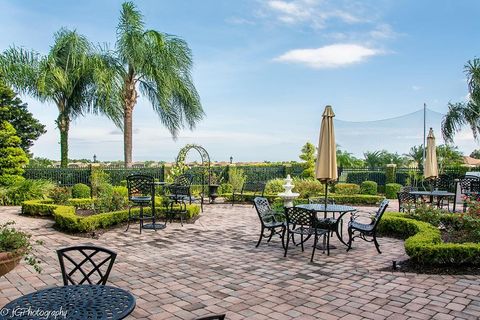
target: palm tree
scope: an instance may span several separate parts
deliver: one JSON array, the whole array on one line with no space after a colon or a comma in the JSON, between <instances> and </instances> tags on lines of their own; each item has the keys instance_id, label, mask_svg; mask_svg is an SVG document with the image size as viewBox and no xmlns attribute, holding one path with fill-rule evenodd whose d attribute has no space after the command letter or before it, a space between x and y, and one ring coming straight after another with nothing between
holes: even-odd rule
<instances>
[{"instance_id":1,"label":"palm tree","mask_svg":"<svg viewBox=\"0 0 480 320\"><path fill-rule=\"evenodd\" d=\"M449 109L442 122L442 134L446 142L453 142L453 138L456 133L459 132L464 125L470 126L475 139L478 140L480 131L480 59L475 59L468 62L464 69L468 78L469 100L470 101L457 103L449 103Z\"/></svg>"},{"instance_id":2,"label":"palm tree","mask_svg":"<svg viewBox=\"0 0 480 320\"><path fill-rule=\"evenodd\" d=\"M405 154L409 159L414 161L417 165L419 168L423 168L423 154L424 150L423 145L417 145L419 146L414 146L410 148L410 150L408 154Z\"/></svg>"},{"instance_id":3,"label":"palm tree","mask_svg":"<svg viewBox=\"0 0 480 320\"><path fill-rule=\"evenodd\" d=\"M54 36L54 44L46 56L41 56L35 52L16 47L11 47L0 56L0 73L5 81L21 93L28 94L42 102L55 103L58 109L56 124L60 132L61 166L65 168L68 164L68 137L71 120L86 113L105 114L117 123L121 114L120 110L111 104L112 99L107 96L110 92L111 84L107 80L111 75L107 73L111 69L107 67L108 60L100 54L96 54L88 40L77 32L61 28ZM107 82L105 86L99 85Z\"/></svg>"},{"instance_id":4,"label":"palm tree","mask_svg":"<svg viewBox=\"0 0 480 320\"><path fill-rule=\"evenodd\" d=\"M198 121L202 119L204 115L199 96L194 86L190 72L192 65L192 54L186 42L176 37L153 30L145 30L141 14L132 2L124 2L122 6L120 21L117 28L117 36L115 56L117 63L115 82L122 85L116 96L120 101L123 109L124 157L126 167L130 167L132 162L132 125L133 111L137 101L139 90L150 102L154 110L158 115L162 124L166 126L175 139L179 130L187 126L192 130Z\"/></svg>"}]
</instances>

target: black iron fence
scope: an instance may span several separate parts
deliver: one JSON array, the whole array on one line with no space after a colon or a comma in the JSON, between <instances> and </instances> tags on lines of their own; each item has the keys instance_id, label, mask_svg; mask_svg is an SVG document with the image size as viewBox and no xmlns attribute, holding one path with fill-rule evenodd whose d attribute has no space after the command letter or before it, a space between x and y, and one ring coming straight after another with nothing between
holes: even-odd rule
<instances>
[{"instance_id":1,"label":"black iron fence","mask_svg":"<svg viewBox=\"0 0 480 320\"><path fill-rule=\"evenodd\" d=\"M78 183L90 184L90 177L93 171L100 167L90 166L83 168L26 168L24 174L25 178L32 179L44 179L49 180L64 186L71 186ZM303 164L299 163L298 164L244 165L239 165L235 167L244 171L247 181L254 182L266 182L273 179L285 178L288 173L293 177L301 177L302 173L305 168ZM339 181L343 182L360 184L362 182L367 180L374 181L380 186L384 186L387 182L387 176L385 168L339 168ZM101 167L102 170L109 174L110 178L112 184L117 185L129 175L134 174L146 174L154 176L159 181L166 181L168 174L169 166L162 165L157 167L137 168L109 167ZM422 180L422 169L413 167L400 167L395 169L394 182L404 185L414 185ZM464 176L467 171L480 171L480 167L472 168L456 166L452 167L440 168L441 177L453 184L453 180ZM211 166L212 178L212 183L221 183L228 182L229 178L229 166ZM208 175L204 167L192 167L187 171L194 175L194 184L199 184L208 183Z\"/></svg>"}]
</instances>

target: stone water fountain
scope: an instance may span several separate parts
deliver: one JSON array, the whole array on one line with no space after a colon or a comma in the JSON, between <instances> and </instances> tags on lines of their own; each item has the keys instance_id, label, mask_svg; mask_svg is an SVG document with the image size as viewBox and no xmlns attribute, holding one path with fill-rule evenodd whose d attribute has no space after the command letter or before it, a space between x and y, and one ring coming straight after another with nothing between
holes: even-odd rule
<instances>
[{"instance_id":1,"label":"stone water fountain","mask_svg":"<svg viewBox=\"0 0 480 320\"><path fill-rule=\"evenodd\" d=\"M278 196L282 198L284 202L284 207L293 207L293 200L299 196L301 194L297 193L293 193L292 190L295 187L292 183L292 178L288 174L286 180L285 178L285 183L283 186L285 190L284 192L278 194Z\"/></svg>"}]
</instances>

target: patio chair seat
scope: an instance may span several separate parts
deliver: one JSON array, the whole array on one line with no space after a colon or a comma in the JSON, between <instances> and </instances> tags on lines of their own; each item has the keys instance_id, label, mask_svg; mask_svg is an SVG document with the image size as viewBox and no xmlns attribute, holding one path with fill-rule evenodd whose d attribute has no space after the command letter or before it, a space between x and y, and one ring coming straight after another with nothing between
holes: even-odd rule
<instances>
[{"instance_id":1,"label":"patio chair seat","mask_svg":"<svg viewBox=\"0 0 480 320\"><path fill-rule=\"evenodd\" d=\"M264 222L265 227L268 228L273 228L282 227L286 224L283 222Z\"/></svg>"},{"instance_id":2,"label":"patio chair seat","mask_svg":"<svg viewBox=\"0 0 480 320\"><path fill-rule=\"evenodd\" d=\"M350 221L349 224L349 228L360 230L365 232L369 232L373 231L374 227L374 225L372 224L368 224L362 223L355 221Z\"/></svg>"},{"instance_id":3,"label":"patio chair seat","mask_svg":"<svg viewBox=\"0 0 480 320\"><path fill-rule=\"evenodd\" d=\"M152 199L152 197L150 196L133 196L129 199L133 202L136 203L149 203Z\"/></svg>"},{"instance_id":4,"label":"patio chair seat","mask_svg":"<svg viewBox=\"0 0 480 320\"><path fill-rule=\"evenodd\" d=\"M299 234L308 236L315 235L316 232L319 235L321 235L328 232L328 230L310 227L306 227L300 226L302 227L299 227L289 231L291 233Z\"/></svg>"}]
</instances>

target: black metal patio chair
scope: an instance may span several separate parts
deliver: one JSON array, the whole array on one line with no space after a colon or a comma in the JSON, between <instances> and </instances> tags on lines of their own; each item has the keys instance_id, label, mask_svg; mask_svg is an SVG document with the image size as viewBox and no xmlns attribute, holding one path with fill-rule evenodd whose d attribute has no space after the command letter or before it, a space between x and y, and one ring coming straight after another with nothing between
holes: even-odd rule
<instances>
[{"instance_id":1,"label":"black metal patio chair","mask_svg":"<svg viewBox=\"0 0 480 320\"><path fill-rule=\"evenodd\" d=\"M327 217L329 218L320 218L317 216L318 223L317 227L318 227L322 229L327 229L330 231L330 235L333 237L335 230L336 230L337 222L339 223L338 225L340 229L339 233L343 235L343 219L339 221L337 221L336 216L336 212L332 212L333 218ZM308 203L311 204L336 205L334 199L327 198L326 202L324 197L311 197L309 198L308 199Z\"/></svg>"},{"instance_id":2,"label":"black metal patio chair","mask_svg":"<svg viewBox=\"0 0 480 320\"><path fill-rule=\"evenodd\" d=\"M414 205L412 206L416 205L415 200L416 202L416 198L415 195L410 194L411 191L417 191L418 189L414 187L408 186L403 186L399 192L397 192L397 196L399 207L399 212L405 212L405 210L410 210L409 206Z\"/></svg>"},{"instance_id":3,"label":"black metal patio chair","mask_svg":"<svg viewBox=\"0 0 480 320\"><path fill-rule=\"evenodd\" d=\"M127 227L125 231L128 231L131 221L139 220L139 224L140 232L141 234L143 228L144 220L152 219L154 213L153 210L154 206L155 192L154 177L147 175L135 174L137 175L131 175L127 177L127 183L129 206L128 218L127 223ZM139 214L132 214L131 209L134 207L139 207L140 209ZM151 207L151 211L149 214L145 214L144 207Z\"/></svg>"},{"instance_id":4,"label":"black metal patio chair","mask_svg":"<svg viewBox=\"0 0 480 320\"><path fill-rule=\"evenodd\" d=\"M313 262L313 259L318 241L319 236L323 236L324 248L327 247L327 253L329 256L329 230L318 228L318 223L315 211L310 210L298 207L292 207L288 208L285 208L285 212L287 224L286 231L286 239L284 257L286 257L290 238L292 238L292 242L294 242L294 235L300 235L301 240L300 241L302 252L304 251L304 243L309 237L314 237L314 242L310 261Z\"/></svg>"},{"instance_id":5,"label":"black metal patio chair","mask_svg":"<svg viewBox=\"0 0 480 320\"><path fill-rule=\"evenodd\" d=\"M268 237L267 244L275 234L279 235L282 241L282 247L285 248L284 241L284 237L286 225L286 222L284 214L275 212L271 207L267 199L263 197L255 197L254 200L254 205L256 209L261 225L261 230L259 239L256 245L257 248L260 244L263 237ZM269 231L271 233L265 236L265 231Z\"/></svg>"},{"instance_id":6,"label":"black metal patio chair","mask_svg":"<svg viewBox=\"0 0 480 320\"><path fill-rule=\"evenodd\" d=\"M253 192L254 199L257 195L261 197L264 197L264 193L266 184L265 182L245 182L240 190L233 190L232 197L232 207L235 203L235 200L240 201L244 198L244 192Z\"/></svg>"},{"instance_id":7,"label":"black metal patio chair","mask_svg":"<svg viewBox=\"0 0 480 320\"><path fill-rule=\"evenodd\" d=\"M193 176L189 174L182 174L175 177L174 182L171 184L165 185L164 189L166 190L168 195L167 212L167 219L169 218L171 223L177 214L180 219L182 227L184 220L186 220L187 209L186 205L196 201L196 198L192 196L191 191L191 187L193 180ZM201 210L203 211L203 196L201 196L200 202L201 206Z\"/></svg>"},{"instance_id":8,"label":"black metal patio chair","mask_svg":"<svg viewBox=\"0 0 480 320\"><path fill-rule=\"evenodd\" d=\"M370 217L371 221L369 224L358 222L357 219L359 218L358 211L352 215L351 220L348 225L348 232L349 238L347 252L351 249L352 242L354 241L354 238L360 238L368 242L374 242L377 251L381 254L376 236L377 227L385 211L388 206L389 201L386 199L381 202L381 203L378 209L374 215ZM371 241L365 237L372 237ZM359 235L355 235L356 232Z\"/></svg>"},{"instance_id":9,"label":"black metal patio chair","mask_svg":"<svg viewBox=\"0 0 480 320\"><path fill-rule=\"evenodd\" d=\"M108 279L111 270L116 258L117 254L109 249L95 246L81 245L83 246L75 246L64 248L57 250L57 253L60 265L64 285L78 285L88 283L88 284L105 285Z\"/></svg>"}]
</instances>

